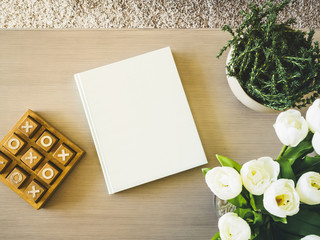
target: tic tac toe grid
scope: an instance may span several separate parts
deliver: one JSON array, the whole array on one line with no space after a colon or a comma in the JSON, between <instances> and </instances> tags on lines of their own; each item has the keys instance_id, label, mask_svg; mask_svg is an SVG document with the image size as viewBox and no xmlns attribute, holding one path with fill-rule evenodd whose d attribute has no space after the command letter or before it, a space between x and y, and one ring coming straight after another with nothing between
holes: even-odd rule
<instances>
[{"instance_id":1,"label":"tic tac toe grid","mask_svg":"<svg viewBox=\"0 0 320 240\"><path fill-rule=\"evenodd\" d=\"M4 138L0 143L0 180L32 206L37 209L41 208L44 204L83 155L84 151L63 135L37 114L30 110L28 110Z\"/></svg>"}]
</instances>

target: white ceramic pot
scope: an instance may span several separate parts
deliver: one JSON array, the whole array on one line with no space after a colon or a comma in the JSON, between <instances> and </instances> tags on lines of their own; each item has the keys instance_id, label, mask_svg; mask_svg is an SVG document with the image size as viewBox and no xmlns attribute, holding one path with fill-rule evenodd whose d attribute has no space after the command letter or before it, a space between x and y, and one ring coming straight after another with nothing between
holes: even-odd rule
<instances>
[{"instance_id":1,"label":"white ceramic pot","mask_svg":"<svg viewBox=\"0 0 320 240\"><path fill-rule=\"evenodd\" d=\"M226 69L226 74L228 83L231 90L237 99L243 104L247 107L255 111L260 112L276 113L279 111L274 110L263 105L251 98L243 89L236 78L228 75L227 68ZM229 52L227 58L226 63L227 65L230 60L233 49L231 48Z\"/></svg>"}]
</instances>

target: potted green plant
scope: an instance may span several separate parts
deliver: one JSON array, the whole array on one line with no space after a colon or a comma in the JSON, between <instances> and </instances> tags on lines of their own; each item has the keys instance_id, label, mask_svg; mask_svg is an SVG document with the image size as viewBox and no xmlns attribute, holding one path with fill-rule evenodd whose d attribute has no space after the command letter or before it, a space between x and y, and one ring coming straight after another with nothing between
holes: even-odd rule
<instances>
[{"instance_id":1,"label":"potted green plant","mask_svg":"<svg viewBox=\"0 0 320 240\"><path fill-rule=\"evenodd\" d=\"M320 65L319 59L320 55L319 44L317 41L313 42L314 30L307 32L300 30L296 30L290 27L296 20L292 18L280 24L277 19L279 14L291 0L285 0L278 4L270 0L261 6L249 4L249 11L239 11L244 19L242 23L237 29L233 30L228 24L221 29L228 32L233 36L217 55L218 59L227 48L231 48L228 59L226 68L229 85L236 96L242 103L255 110L262 111L269 109L282 111L291 108L301 108L312 102L319 96L320 86ZM252 99L255 102L252 106L248 99ZM245 100L240 98L245 96Z\"/></svg>"}]
</instances>

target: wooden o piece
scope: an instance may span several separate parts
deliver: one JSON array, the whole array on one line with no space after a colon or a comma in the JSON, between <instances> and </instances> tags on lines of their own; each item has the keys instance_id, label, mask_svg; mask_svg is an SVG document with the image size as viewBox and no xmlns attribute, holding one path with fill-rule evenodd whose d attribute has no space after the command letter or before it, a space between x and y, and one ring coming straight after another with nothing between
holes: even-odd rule
<instances>
[{"instance_id":1,"label":"wooden o piece","mask_svg":"<svg viewBox=\"0 0 320 240\"><path fill-rule=\"evenodd\" d=\"M22 183L21 182L23 179L23 177L21 173L19 172L14 172L10 177L10 181L16 184ZM17 176L18 176L18 179L14 178Z\"/></svg>"},{"instance_id":2,"label":"wooden o piece","mask_svg":"<svg viewBox=\"0 0 320 240\"><path fill-rule=\"evenodd\" d=\"M27 179L28 175L28 174L23 171L20 167L15 167L11 172L6 178L9 183L17 188L19 188L24 182Z\"/></svg>"},{"instance_id":3,"label":"wooden o piece","mask_svg":"<svg viewBox=\"0 0 320 240\"><path fill-rule=\"evenodd\" d=\"M41 148L47 152L49 152L54 146L58 141L59 139L57 137L47 130L45 130L41 135L36 142L37 145L41 147Z\"/></svg>"},{"instance_id":4,"label":"wooden o piece","mask_svg":"<svg viewBox=\"0 0 320 240\"><path fill-rule=\"evenodd\" d=\"M46 168L42 170L42 174L43 178L47 179L48 180L52 179L54 176L54 170L53 172L52 168ZM47 175L47 173L48 172L51 174Z\"/></svg>"},{"instance_id":5,"label":"wooden o piece","mask_svg":"<svg viewBox=\"0 0 320 240\"><path fill-rule=\"evenodd\" d=\"M47 148L48 147L50 147L53 141L51 137L49 136L45 136L41 138L41 141L40 141L43 146ZM46 141L46 140L48 140L47 144Z\"/></svg>"},{"instance_id":6,"label":"wooden o piece","mask_svg":"<svg viewBox=\"0 0 320 240\"><path fill-rule=\"evenodd\" d=\"M23 139L16 134L14 133L12 133L7 139L5 143L4 142L4 147L8 150L14 155L16 155L22 150L26 143Z\"/></svg>"},{"instance_id":7,"label":"wooden o piece","mask_svg":"<svg viewBox=\"0 0 320 240\"><path fill-rule=\"evenodd\" d=\"M9 140L8 143L8 147L14 150L18 149L20 146L20 141L18 139L14 138L13 138ZM15 143L13 146L13 142Z\"/></svg>"},{"instance_id":8,"label":"wooden o piece","mask_svg":"<svg viewBox=\"0 0 320 240\"><path fill-rule=\"evenodd\" d=\"M42 180L48 184L52 184L56 180L58 176L61 171L62 170L57 167L51 162L47 162L41 169L38 174L38 175Z\"/></svg>"}]
</instances>

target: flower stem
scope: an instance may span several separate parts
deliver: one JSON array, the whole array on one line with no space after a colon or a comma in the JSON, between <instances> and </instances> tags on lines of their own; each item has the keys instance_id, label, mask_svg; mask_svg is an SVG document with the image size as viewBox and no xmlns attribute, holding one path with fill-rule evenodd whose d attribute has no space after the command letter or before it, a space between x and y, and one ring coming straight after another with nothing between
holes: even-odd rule
<instances>
[{"instance_id":1,"label":"flower stem","mask_svg":"<svg viewBox=\"0 0 320 240\"><path fill-rule=\"evenodd\" d=\"M279 159L284 153L287 149L289 147L286 145L285 144L282 148L282 149L277 159Z\"/></svg>"}]
</instances>

